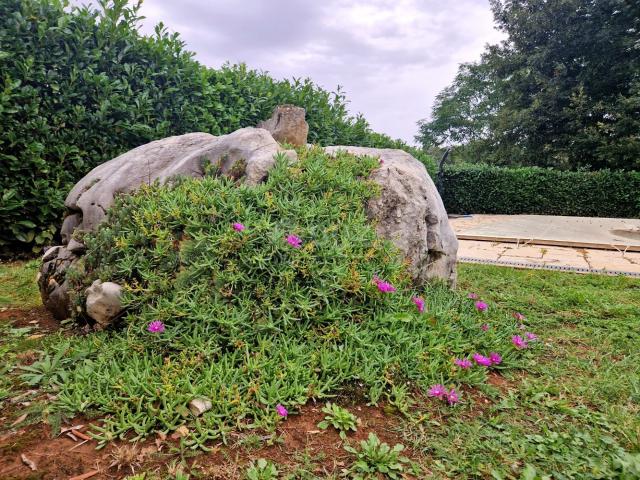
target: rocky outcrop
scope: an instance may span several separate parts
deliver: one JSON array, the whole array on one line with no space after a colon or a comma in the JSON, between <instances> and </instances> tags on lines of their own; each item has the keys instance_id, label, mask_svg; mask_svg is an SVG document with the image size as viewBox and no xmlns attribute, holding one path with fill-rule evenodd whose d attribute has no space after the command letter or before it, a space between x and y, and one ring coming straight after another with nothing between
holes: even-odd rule
<instances>
[{"instance_id":1,"label":"rocky outcrop","mask_svg":"<svg viewBox=\"0 0 640 480\"><path fill-rule=\"evenodd\" d=\"M63 245L47 250L39 273L38 282L44 305L59 319L69 318L71 312L66 271L84 254L85 246L73 232L93 231L106 217L106 212L117 196L133 192L142 185L158 181L164 184L177 176L203 177L208 170L236 178L252 186L263 181L274 164L276 154L283 153L295 160L295 152L283 149L276 140L305 146L308 129L302 108L290 106L277 107L272 118L262 124L266 128L244 128L218 138L206 133L192 133L163 139L141 146L95 168L74 186L65 202L68 212L61 230ZM356 155L366 155L380 158L381 166L372 173L371 179L381 186L382 195L371 200L367 206L368 215L376 224L378 234L394 243L410 262L412 275L418 284L434 278L441 278L455 285L457 240L449 224L444 206L432 181L421 163L402 150L333 146L324 150L333 155L339 148ZM116 283L97 281L87 290L86 312L98 328L104 328L122 313L120 297L121 289Z\"/></svg>"},{"instance_id":2,"label":"rocky outcrop","mask_svg":"<svg viewBox=\"0 0 640 480\"><path fill-rule=\"evenodd\" d=\"M334 154L338 150L344 150L354 155L380 158L380 167L373 172L370 178L381 187L381 195L369 201L367 208L368 215L375 222L378 235L391 241L399 248L410 262L412 276L417 283L422 283L435 278L443 279L453 286L456 281L456 264L458 241L449 223L447 214L439 194L424 165L405 151L394 149L382 149L348 146L333 146L324 148L327 153Z\"/></svg>"},{"instance_id":3,"label":"rocky outcrop","mask_svg":"<svg viewBox=\"0 0 640 480\"><path fill-rule=\"evenodd\" d=\"M287 143L297 147L306 145L309 127L305 119L305 109L303 108L291 105L281 105L275 109L270 119L259 123L258 127L268 130L275 140L282 143Z\"/></svg>"}]
</instances>

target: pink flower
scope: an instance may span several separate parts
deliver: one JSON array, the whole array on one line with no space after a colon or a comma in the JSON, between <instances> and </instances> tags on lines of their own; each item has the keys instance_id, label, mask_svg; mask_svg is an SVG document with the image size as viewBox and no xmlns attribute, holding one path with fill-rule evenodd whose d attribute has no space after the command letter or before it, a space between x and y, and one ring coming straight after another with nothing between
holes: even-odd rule
<instances>
[{"instance_id":1,"label":"pink flower","mask_svg":"<svg viewBox=\"0 0 640 480\"><path fill-rule=\"evenodd\" d=\"M483 323L485 324L482 324L480 328L484 331L488 331L490 327L489 326L487 323Z\"/></svg>"},{"instance_id":2,"label":"pink flower","mask_svg":"<svg viewBox=\"0 0 640 480\"><path fill-rule=\"evenodd\" d=\"M500 354L495 352L491 352L489 355L489 358L491 362L493 365L497 365L501 363L502 362L502 358Z\"/></svg>"},{"instance_id":3,"label":"pink flower","mask_svg":"<svg viewBox=\"0 0 640 480\"><path fill-rule=\"evenodd\" d=\"M437 385L434 385L428 390L427 395L430 397L434 397L441 398L447 395L447 391L445 387L444 386L440 384L435 384Z\"/></svg>"},{"instance_id":4,"label":"pink flower","mask_svg":"<svg viewBox=\"0 0 640 480\"><path fill-rule=\"evenodd\" d=\"M288 414L288 410L282 405L281 404L277 404L276 407L276 411L278 415L284 418L287 418Z\"/></svg>"},{"instance_id":5,"label":"pink flower","mask_svg":"<svg viewBox=\"0 0 640 480\"><path fill-rule=\"evenodd\" d=\"M419 312L422 313L424 312L425 306L425 300L420 297L413 297L412 301L416 306Z\"/></svg>"},{"instance_id":6,"label":"pink flower","mask_svg":"<svg viewBox=\"0 0 640 480\"><path fill-rule=\"evenodd\" d=\"M147 329L149 332L156 333L160 333L164 332L166 326L162 323L164 322L158 321L157 320L149 323Z\"/></svg>"},{"instance_id":7,"label":"pink flower","mask_svg":"<svg viewBox=\"0 0 640 480\"><path fill-rule=\"evenodd\" d=\"M476 309L481 312L484 312L488 310L488 305L484 302L480 301L476 301L474 305L475 305Z\"/></svg>"},{"instance_id":8,"label":"pink flower","mask_svg":"<svg viewBox=\"0 0 640 480\"><path fill-rule=\"evenodd\" d=\"M522 314L518 312L514 312L513 315L513 316L517 321L522 322L525 320L525 316Z\"/></svg>"},{"instance_id":9,"label":"pink flower","mask_svg":"<svg viewBox=\"0 0 640 480\"><path fill-rule=\"evenodd\" d=\"M376 276L374 276L373 282L375 283L379 291L383 292L384 293L392 293L396 291L396 288L394 287L389 283L385 281L384 281Z\"/></svg>"},{"instance_id":10,"label":"pink flower","mask_svg":"<svg viewBox=\"0 0 640 480\"><path fill-rule=\"evenodd\" d=\"M528 344L527 343L522 337L518 335L514 335L512 338L512 342L513 344L516 348L521 349L527 348Z\"/></svg>"},{"instance_id":11,"label":"pink flower","mask_svg":"<svg viewBox=\"0 0 640 480\"><path fill-rule=\"evenodd\" d=\"M380 157L379 162L380 165L384 164L383 158L382 160Z\"/></svg>"},{"instance_id":12,"label":"pink flower","mask_svg":"<svg viewBox=\"0 0 640 480\"><path fill-rule=\"evenodd\" d=\"M446 399L450 406L455 404L459 401L459 397L455 390L451 389L446 395Z\"/></svg>"},{"instance_id":13,"label":"pink flower","mask_svg":"<svg viewBox=\"0 0 640 480\"><path fill-rule=\"evenodd\" d=\"M237 222L232 224L234 230L239 232L245 230L246 227L241 223L240 223Z\"/></svg>"},{"instance_id":14,"label":"pink flower","mask_svg":"<svg viewBox=\"0 0 640 480\"><path fill-rule=\"evenodd\" d=\"M290 245L295 248L300 248L302 244L302 241L298 236L291 234L286 237L286 242Z\"/></svg>"},{"instance_id":15,"label":"pink flower","mask_svg":"<svg viewBox=\"0 0 640 480\"><path fill-rule=\"evenodd\" d=\"M455 364L463 369L467 369L471 367L472 367L472 362L468 359L458 359L457 357L454 361Z\"/></svg>"},{"instance_id":16,"label":"pink flower","mask_svg":"<svg viewBox=\"0 0 640 480\"><path fill-rule=\"evenodd\" d=\"M483 366L488 367L492 365L492 360L489 358L482 355L478 353L476 353L472 355L473 360L479 365Z\"/></svg>"},{"instance_id":17,"label":"pink flower","mask_svg":"<svg viewBox=\"0 0 640 480\"><path fill-rule=\"evenodd\" d=\"M526 332L525 335L526 339L532 341L536 341L538 338L536 334L530 332Z\"/></svg>"},{"instance_id":18,"label":"pink flower","mask_svg":"<svg viewBox=\"0 0 640 480\"><path fill-rule=\"evenodd\" d=\"M477 299L479 298L477 294L472 292L467 295L467 298L472 299Z\"/></svg>"}]
</instances>

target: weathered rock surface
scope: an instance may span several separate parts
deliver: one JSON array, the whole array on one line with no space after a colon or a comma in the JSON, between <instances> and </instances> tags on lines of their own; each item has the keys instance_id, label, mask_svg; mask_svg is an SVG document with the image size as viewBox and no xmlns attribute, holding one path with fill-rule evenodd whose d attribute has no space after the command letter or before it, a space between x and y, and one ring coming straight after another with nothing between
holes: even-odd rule
<instances>
[{"instance_id":1,"label":"weathered rock surface","mask_svg":"<svg viewBox=\"0 0 640 480\"><path fill-rule=\"evenodd\" d=\"M66 270L79 258L63 246L56 246L46 250L42 259L43 263L38 274L38 284L43 304L53 315L57 320L64 320L70 316L70 300L68 294L68 284L66 280Z\"/></svg>"},{"instance_id":2,"label":"weathered rock surface","mask_svg":"<svg viewBox=\"0 0 640 480\"><path fill-rule=\"evenodd\" d=\"M144 184L149 184L156 181L165 182L177 176L203 177L207 163L216 165L220 173L244 178L246 184L257 184L265 179L270 168L275 164L274 155L283 150L266 130L255 128L244 128L227 135L216 137L206 133L191 133L179 136L170 137L143 145L98 166L77 183L66 198L65 205L71 211L81 215L81 219L69 220L77 223L77 228L84 231L92 231L105 218L107 210L112 204L117 195L130 193Z\"/></svg>"},{"instance_id":3,"label":"weathered rock surface","mask_svg":"<svg viewBox=\"0 0 640 480\"><path fill-rule=\"evenodd\" d=\"M305 109L292 105L281 105L275 109L270 119L259 123L258 127L268 130L277 142L289 143L297 147L306 145L309 127L305 119Z\"/></svg>"},{"instance_id":4,"label":"weathered rock surface","mask_svg":"<svg viewBox=\"0 0 640 480\"><path fill-rule=\"evenodd\" d=\"M96 321L98 330L104 328L110 324L122 313L123 309L121 300L122 294L122 287L116 283L110 282L102 282L96 279L86 291L86 310L88 315Z\"/></svg>"},{"instance_id":5,"label":"weathered rock surface","mask_svg":"<svg viewBox=\"0 0 640 480\"><path fill-rule=\"evenodd\" d=\"M333 146L324 148L327 153L334 154L338 150L343 150L356 155L377 157L382 161L380 167L373 172L370 178L381 186L382 192L380 196L369 201L367 211L370 218L375 221L378 235L393 242L410 261L412 276L416 282L422 283L435 278L445 279L452 287L456 281L456 264L458 241L449 223L447 214L439 194L424 165L404 151L395 149L382 149L348 146Z\"/></svg>"}]
</instances>

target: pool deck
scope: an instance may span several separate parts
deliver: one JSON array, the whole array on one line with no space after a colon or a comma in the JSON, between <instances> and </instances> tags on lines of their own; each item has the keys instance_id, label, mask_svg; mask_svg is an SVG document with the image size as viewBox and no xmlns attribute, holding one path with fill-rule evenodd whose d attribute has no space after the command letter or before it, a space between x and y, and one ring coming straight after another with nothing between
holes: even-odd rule
<instances>
[{"instance_id":1,"label":"pool deck","mask_svg":"<svg viewBox=\"0 0 640 480\"><path fill-rule=\"evenodd\" d=\"M472 215L474 216L450 218L450 222L460 242L458 257L462 262L484 263L525 268L538 268L589 273L621 274L640 277L640 219L623 219L522 215Z\"/></svg>"}]
</instances>

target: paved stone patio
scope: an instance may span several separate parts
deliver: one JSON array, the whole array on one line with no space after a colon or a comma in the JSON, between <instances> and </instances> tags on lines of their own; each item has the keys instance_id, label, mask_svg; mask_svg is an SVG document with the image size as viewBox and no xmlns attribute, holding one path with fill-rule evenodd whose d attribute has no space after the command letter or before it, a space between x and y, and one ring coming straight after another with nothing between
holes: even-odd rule
<instances>
[{"instance_id":1,"label":"paved stone patio","mask_svg":"<svg viewBox=\"0 0 640 480\"><path fill-rule=\"evenodd\" d=\"M524 268L543 268L584 272L592 272L640 276L640 251L631 251L629 246L618 242L620 236L600 231L605 226L610 230L632 231L636 223L640 226L640 220L595 219L591 222L573 222L573 225L580 224L588 226L579 237L565 229L556 230L559 235L554 235L554 229L548 225L563 225L557 221L558 217L528 216L511 216L475 215L471 217L452 218L451 223L460 240L458 255L460 261L506 265ZM609 237L617 239L607 249L572 246L544 245L536 244L536 239L526 238L531 235L520 235L514 226L527 225L533 229L533 220L539 221L538 232L543 232L547 239L561 243L561 239L574 235L574 239L579 238L581 244L587 245L592 244L596 245ZM496 238L495 232L499 230L505 231L505 224L512 228L508 232L514 234L515 241L468 240L464 239L470 231L479 232L486 231L488 238ZM627 242L633 246L640 243L631 237ZM512 217L539 217L536 219L520 219ZM589 235L590 227L594 235ZM560 217L561 220L573 217ZM491 229L492 224L498 228Z\"/></svg>"}]
</instances>

